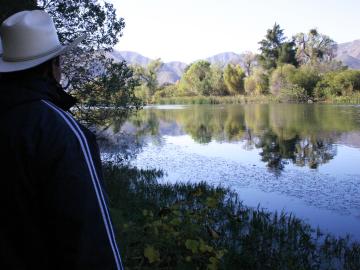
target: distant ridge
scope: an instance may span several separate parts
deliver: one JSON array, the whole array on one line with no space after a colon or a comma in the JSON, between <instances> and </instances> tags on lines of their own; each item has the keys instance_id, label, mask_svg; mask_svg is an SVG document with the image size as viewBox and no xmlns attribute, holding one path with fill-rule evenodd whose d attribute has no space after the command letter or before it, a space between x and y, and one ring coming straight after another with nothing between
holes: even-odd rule
<instances>
[{"instance_id":1,"label":"distant ridge","mask_svg":"<svg viewBox=\"0 0 360 270\"><path fill-rule=\"evenodd\" d=\"M355 41L339 44L338 47L337 58L350 68L353 69L360 69L360 40L355 40Z\"/></svg>"},{"instance_id":2,"label":"distant ridge","mask_svg":"<svg viewBox=\"0 0 360 270\"><path fill-rule=\"evenodd\" d=\"M223 53L217 54L205 59L208 61L212 64L215 64L219 65L223 67L230 63L233 64L238 64L242 65L243 64L244 56L243 54L237 54L233 52L225 52Z\"/></svg>"},{"instance_id":3,"label":"distant ridge","mask_svg":"<svg viewBox=\"0 0 360 270\"><path fill-rule=\"evenodd\" d=\"M351 69L360 69L360 40L355 40L355 41L339 44L338 45L337 59L340 60ZM164 63L158 74L158 80L161 85L168 83L174 83L180 79L184 71L188 64L181 62L175 61L173 62ZM122 61L124 60L130 64L138 64L144 67L153 60L136 52L128 51L119 51L115 50L109 54L108 52L108 57L112 58L116 61ZM208 61L212 64L216 64L222 67L226 66L229 63L242 65L244 58L244 54L239 54L232 52L224 52L204 59Z\"/></svg>"}]
</instances>

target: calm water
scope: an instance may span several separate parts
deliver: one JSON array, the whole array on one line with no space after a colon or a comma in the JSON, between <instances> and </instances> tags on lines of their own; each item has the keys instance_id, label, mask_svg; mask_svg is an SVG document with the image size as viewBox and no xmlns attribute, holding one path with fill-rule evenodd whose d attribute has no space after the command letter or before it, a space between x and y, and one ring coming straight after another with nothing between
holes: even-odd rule
<instances>
[{"instance_id":1,"label":"calm water","mask_svg":"<svg viewBox=\"0 0 360 270\"><path fill-rule=\"evenodd\" d=\"M164 170L166 176L160 181L173 182L193 182L206 181L212 184L229 187L237 191L246 205L274 210L291 212L326 231L339 235L352 234L355 238L360 239L360 106L274 104L270 105L209 105L187 106L157 106L145 108L121 127L116 123L104 133L110 140L102 147L103 153L115 153L126 146L132 165L144 168L156 168Z\"/></svg>"}]
</instances>

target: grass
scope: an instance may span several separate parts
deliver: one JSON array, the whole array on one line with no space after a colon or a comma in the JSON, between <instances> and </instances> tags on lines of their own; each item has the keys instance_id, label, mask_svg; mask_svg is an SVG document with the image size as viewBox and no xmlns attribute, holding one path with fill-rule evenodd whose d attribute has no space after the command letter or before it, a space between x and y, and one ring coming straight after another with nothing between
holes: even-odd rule
<instances>
[{"instance_id":1,"label":"grass","mask_svg":"<svg viewBox=\"0 0 360 270\"><path fill-rule=\"evenodd\" d=\"M285 100L281 101L280 98L270 95L248 96L240 95L234 96L209 96L177 97L169 97L161 98L154 100L153 104L161 104L159 105L168 104L205 104L238 104L269 103L273 103L286 102ZM334 96L319 100L315 100L315 103L341 104L360 104L360 93L356 93L346 96Z\"/></svg>"},{"instance_id":2,"label":"grass","mask_svg":"<svg viewBox=\"0 0 360 270\"><path fill-rule=\"evenodd\" d=\"M254 209L244 206L235 193L222 187L213 187L204 183L196 184L158 184L157 179L163 175L160 171L150 170L140 170L123 166L117 166L109 163L104 165L105 182L109 192L109 199L112 217L117 231L117 237L126 269L265 269L360 269L360 244L353 242L348 238L336 238L329 235L323 235L319 230L315 230L296 217L283 213L272 213L259 209Z\"/></svg>"},{"instance_id":3,"label":"grass","mask_svg":"<svg viewBox=\"0 0 360 270\"><path fill-rule=\"evenodd\" d=\"M324 103L339 104L360 104L360 93L354 93L354 94L347 96L338 96L328 97L324 102Z\"/></svg>"},{"instance_id":4,"label":"grass","mask_svg":"<svg viewBox=\"0 0 360 270\"><path fill-rule=\"evenodd\" d=\"M238 95L236 96L204 96L182 97L175 97L161 98L154 101L154 104L237 104L258 103L262 103L277 102L275 98L269 95L267 96L263 95L259 96L250 96Z\"/></svg>"}]
</instances>

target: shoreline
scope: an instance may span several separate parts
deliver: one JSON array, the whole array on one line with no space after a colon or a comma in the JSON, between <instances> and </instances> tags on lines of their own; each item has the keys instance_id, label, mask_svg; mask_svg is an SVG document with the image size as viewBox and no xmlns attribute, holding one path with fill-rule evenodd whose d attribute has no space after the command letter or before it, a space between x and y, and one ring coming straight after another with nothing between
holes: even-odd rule
<instances>
[{"instance_id":1,"label":"shoreline","mask_svg":"<svg viewBox=\"0 0 360 270\"><path fill-rule=\"evenodd\" d=\"M291 104L298 103L302 104L306 103L313 104L350 104L348 105L360 104L360 94L355 94L351 96L343 96L333 97L322 100L310 100L307 102L284 102L280 100L276 97L268 95L254 96L246 96L242 95L234 96L205 96L183 97L174 97L162 98L158 99L153 102L148 103L145 105L178 105L201 104L259 104L282 103L287 103Z\"/></svg>"}]
</instances>

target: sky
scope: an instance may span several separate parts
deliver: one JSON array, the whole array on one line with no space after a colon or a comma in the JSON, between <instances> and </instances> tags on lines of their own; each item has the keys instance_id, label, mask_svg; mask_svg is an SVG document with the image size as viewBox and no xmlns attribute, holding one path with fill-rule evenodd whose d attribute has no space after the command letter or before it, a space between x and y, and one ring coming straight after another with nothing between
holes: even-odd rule
<instances>
[{"instance_id":1,"label":"sky","mask_svg":"<svg viewBox=\"0 0 360 270\"><path fill-rule=\"evenodd\" d=\"M122 51L134 51L152 59L161 58L163 62L178 61L190 63L196 60L206 58L219 53L226 52L241 53L247 51L258 52L258 42L266 35L266 30L270 28L277 22L284 30L285 36L290 37L300 32L305 32L316 27L320 32L329 36L337 42L342 43L360 39L360 0L106 0L113 3L118 15L125 19L126 26L123 31L123 35L114 49Z\"/></svg>"}]
</instances>

